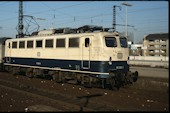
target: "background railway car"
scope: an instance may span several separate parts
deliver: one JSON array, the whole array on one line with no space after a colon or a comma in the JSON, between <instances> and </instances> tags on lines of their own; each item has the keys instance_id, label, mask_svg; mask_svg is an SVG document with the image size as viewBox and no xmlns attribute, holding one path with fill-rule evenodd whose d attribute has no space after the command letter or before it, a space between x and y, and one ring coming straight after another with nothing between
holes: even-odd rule
<instances>
[{"instance_id":1,"label":"background railway car","mask_svg":"<svg viewBox=\"0 0 170 113\"><path fill-rule=\"evenodd\" d=\"M4 70L3 69L3 65L5 53L5 42L8 38L9 39L11 38L3 37L1 38L0 39L0 71Z\"/></svg>"},{"instance_id":2,"label":"background railway car","mask_svg":"<svg viewBox=\"0 0 170 113\"><path fill-rule=\"evenodd\" d=\"M10 39L6 41L5 52L5 69L10 72L15 73L23 72L27 76L33 77L39 75L51 75L56 81L63 82L67 81L72 82L76 84L87 84L91 86L94 85L101 85L104 87L108 84L112 86L117 86L121 84L125 84L134 82L137 80L138 72L132 73L129 70L129 66L127 62L129 54L127 43L127 39L124 37L120 37L119 33L115 32L107 32L102 29L97 29L96 27L92 29L87 29L91 31L90 32L84 29L80 28L79 33L75 32L68 33L68 31L64 29L67 33L60 33L54 29L41 31L36 35L24 38ZM94 29L100 31L94 33ZM71 30L74 31L74 29Z\"/></svg>"}]
</instances>

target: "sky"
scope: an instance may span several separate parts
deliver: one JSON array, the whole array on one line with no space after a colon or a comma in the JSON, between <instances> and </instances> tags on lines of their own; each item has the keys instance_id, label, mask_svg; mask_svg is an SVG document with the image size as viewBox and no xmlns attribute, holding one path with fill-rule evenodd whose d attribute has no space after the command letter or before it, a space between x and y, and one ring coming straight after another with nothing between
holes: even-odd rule
<instances>
[{"instance_id":1,"label":"sky","mask_svg":"<svg viewBox=\"0 0 170 113\"><path fill-rule=\"evenodd\" d=\"M169 33L169 11L168 13L169 8L168 1L23 1L23 13L24 17L23 21L24 25L24 32L31 34L33 31L45 29L69 27L76 28L80 27L84 25L94 25L112 28L113 20L113 6L116 5L116 24L121 24L116 26L116 31L121 32L121 33L126 31L125 27L126 19L129 26L127 31L132 40L136 43L143 41L144 36L155 33ZM10 37L15 38L17 33L18 18L19 12L19 1L0 1L0 37ZM120 3L126 2L131 5L133 6L125 6ZM125 12L127 7L127 13Z\"/></svg>"}]
</instances>

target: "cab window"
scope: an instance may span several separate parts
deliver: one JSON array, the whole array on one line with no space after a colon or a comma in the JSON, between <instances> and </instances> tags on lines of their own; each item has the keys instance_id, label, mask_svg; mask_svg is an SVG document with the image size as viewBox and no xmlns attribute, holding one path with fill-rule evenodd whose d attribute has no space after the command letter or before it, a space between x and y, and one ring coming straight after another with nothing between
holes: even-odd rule
<instances>
[{"instance_id":1,"label":"cab window","mask_svg":"<svg viewBox=\"0 0 170 113\"><path fill-rule=\"evenodd\" d=\"M117 45L116 38L114 37L105 37L105 42L107 47L117 47Z\"/></svg>"},{"instance_id":2,"label":"cab window","mask_svg":"<svg viewBox=\"0 0 170 113\"><path fill-rule=\"evenodd\" d=\"M127 40L125 37L121 37L123 38L120 38L120 43L121 47L126 48L128 47Z\"/></svg>"}]
</instances>

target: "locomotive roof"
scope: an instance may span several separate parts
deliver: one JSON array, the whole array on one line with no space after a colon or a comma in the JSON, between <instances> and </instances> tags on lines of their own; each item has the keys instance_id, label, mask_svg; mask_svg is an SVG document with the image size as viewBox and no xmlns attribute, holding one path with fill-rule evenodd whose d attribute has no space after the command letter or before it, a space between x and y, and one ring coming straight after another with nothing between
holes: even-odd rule
<instances>
[{"instance_id":1,"label":"locomotive roof","mask_svg":"<svg viewBox=\"0 0 170 113\"><path fill-rule=\"evenodd\" d=\"M80 37L84 35L84 36L87 35L85 36L90 35L99 35L101 34L106 35L119 36L119 33L117 32L109 31L113 29L111 28L103 28L102 26L86 25L78 28L72 28L66 27L66 28L50 29L45 29L40 31L34 32L29 36L21 38L16 38L19 39L38 38L45 38L49 37L50 38L55 36L58 37L62 37L67 36L64 38L71 37Z\"/></svg>"},{"instance_id":2,"label":"locomotive roof","mask_svg":"<svg viewBox=\"0 0 170 113\"><path fill-rule=\"evenodd\" d=\"M119 36L119 33L117 32L93 32L89 33L83 33L69 34L59 34L45 35L38 35L26 37L20 38L16 38L14 39L14 38L10 40L15 40L18 39L16 40L28 39L32 39L37 38L35 39L41 38L45 38L49 37L50 38L54 38L54 36L57 37L61 38L59 37L63 38L64 36L64 38L71 37L78 37L92 35L101 35L102 34L107 36L110 35L115 36Z\"/></svg>"},{"instance_id":3,"label":"locomotive roof","mask_svg":"<svg viewBox=\"0 0 170 113\"><path fill-rule=\"evenodd\" d=\"M60 28L46 29L34 32L30 35L29 34L29 38L31 36L45 36L54 35L69 34L74 35L74 34L78 35L76 34L88 33L103 32L113 32L113 28L103 28L102 26L88 25L84 25L84 26L77 28L69 28L71 27Z\"/></svg>"}]
</instances>

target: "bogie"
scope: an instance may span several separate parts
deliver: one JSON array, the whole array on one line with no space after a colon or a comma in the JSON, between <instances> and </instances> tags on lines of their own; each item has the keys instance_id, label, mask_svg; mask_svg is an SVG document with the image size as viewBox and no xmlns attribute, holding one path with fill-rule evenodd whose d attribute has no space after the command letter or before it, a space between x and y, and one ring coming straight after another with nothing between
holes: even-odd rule
<instances>
[{"instance_id":1,"label":"bogie","mask_svg":"<svg viewBox=\"0 0 170 113\"><path fill-rule=\"evenodd\" d=\"M92 87L99 87L105 89L110 88L108 89L115 90L119 90L120 87L124 87L125 86L130 85L134 82L134 78L131 77L133 76L137 77L137 72L133 74L134 73L113 73L108 77L110 78L98 78L98 77L94 75L81 73L69 72L62 71L50 70L34 68L19 67L9 66L5 66L5 69L9 72L16 75L16 74L20 75L24 75L30 78L46 78L46 80L48 75L48 79L52 79L52 80L57 82L60 83L69 83L77 85L80 85L91 88Z\"/></svg>"}]
</instances>

